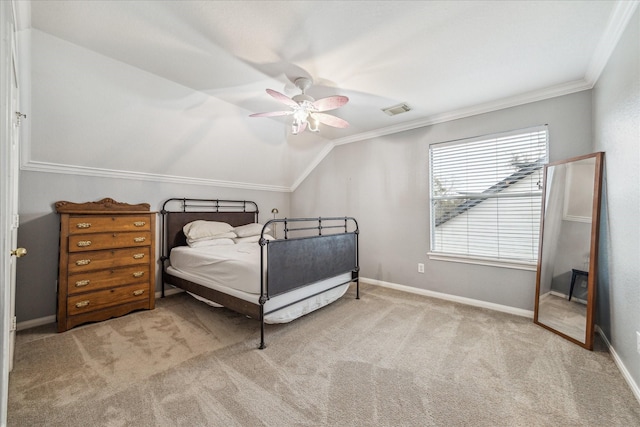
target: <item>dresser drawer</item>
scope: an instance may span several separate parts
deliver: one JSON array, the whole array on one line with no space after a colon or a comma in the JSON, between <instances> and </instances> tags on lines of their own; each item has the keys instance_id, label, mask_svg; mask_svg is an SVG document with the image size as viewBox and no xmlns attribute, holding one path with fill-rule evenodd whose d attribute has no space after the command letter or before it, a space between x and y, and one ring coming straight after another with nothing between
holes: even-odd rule
<instances>
[{"instance_id":1,"label":"dresser drawer","mask_svg":"<svg viewBox=\"0 0 640 427\"><path fill-rule=\"evenodd\" d=\"M71 274L108 268L120 267L124 266L140 264L149 264L151 261L149 247L141 247L139 248L119 249L74 253L69 255L68 272Z\"/></svg>"},{"instance_id":2,"label":"dresser drawer","mask_svg":"<svg viewBox=\"0 0 640 427\"><path fill-rule=\"evenodd\" d=\"M149 279L149 265L139 265L129 267L113 269L109 269L69 275L68 282L68 295L95 290L137 283L146 283L148 288Z\"/></svg>"},{"instance_id":3,"label":"dresser drawer","mask_svg":"<svg viewBox=\"0 0 640 427\"><path fill-rule=\"evenodd\" d=\"M66 201L55 202L56 210L60 217L60 229L58 269L57 327L59 333L88 322L102 321L138 310L155 308L155 286L156 266L155 262L156 212L150 212L148 203L130 204L116 201L110 197L94 202L77 203Z\"/></svg>"},{"instance_id":4,"label":"dresser drawer","mask_svg":"<svg viewBox=\"0 0 640 427\"><path fill-rule=\"evenodd\" d=\"M148 284L135 284L126 286L110 289L70 296L67 301L67 311L69 316L86 313L104 308L111 307L131 302L148 300L150 296Z\"/></svg>"},{"instance_id":5,"label":"dresser drawer","mask_svg":"<svg viewBox=\"0 0 640 427\"><path fill-rule=\"evenodd\" d=\"M73 216L69 217L69 234L76 234L99 233L111 231L150 231L150 220L148 215L130 216L112 215L114 216Z\"/></svg>"},{"instance_id":6,"label":"dresser drawer","mask_svg":"<svg viewBox=\"0 0 640 427\"><path fill-rule=\"evenodd\" d=\"M68 237L69 241L68 248L69 252L91 251L96 250L129 247L138 247L149 246L151 241L151 232L124 232L104 233L77 235L72 235Z\"/></svg>"}]
</instances>

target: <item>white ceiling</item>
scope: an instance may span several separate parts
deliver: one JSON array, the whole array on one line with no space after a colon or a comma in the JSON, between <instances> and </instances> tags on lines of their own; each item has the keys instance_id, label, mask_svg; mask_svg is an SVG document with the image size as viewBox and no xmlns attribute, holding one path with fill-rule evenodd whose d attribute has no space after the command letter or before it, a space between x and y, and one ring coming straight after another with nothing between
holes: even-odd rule
<instances>
[{"instance_id":1,"label":"white ceiling","mask_svg":"<svg viewBox=\"0 0 640 427\"><path fill-rule=\"evenodd\" d=\"M321 144L343 143L416 126L476 110L524 102L591 87L605 63L618 31L621 2L605 1L151 1L72 1L31 1L31 27L203 93L218 100L214 105L243 112L242 125L252 129L250 133L267 145L286 144L294 161L298 151L307 165L300 165L288 185L293 185L311 162L304 155L305 147ZM282 109L282 105L265 93L267 87L291 96L298 93L291 81L300 76L311 77L315 84L307 93L316 98L337 94L349 96L351 102L332 113L350 122L349 129L321 128L320 134L285 135L285 118L248 118L249 114ZM380 109L404 102L412 106L412 111L391 118Z\"/></svg>"}]
</instances>

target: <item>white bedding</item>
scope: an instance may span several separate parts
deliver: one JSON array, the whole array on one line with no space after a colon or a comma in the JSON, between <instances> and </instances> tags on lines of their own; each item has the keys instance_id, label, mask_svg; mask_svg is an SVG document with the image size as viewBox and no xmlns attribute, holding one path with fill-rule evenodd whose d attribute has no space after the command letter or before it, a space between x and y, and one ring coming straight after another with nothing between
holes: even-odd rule
<instances>
[{"instance_id":1,"label":"white bedding","mask_svg":"<svg viewBox=\"0 0 640 427\"><path fill-rule=\"evenodd\" d=\"M200 248L178 247L172 249L170 256L171 265L167 268L167 272L173 275L253 303L258 304L260 293L260 246L256 243L241 243L233 245L204 247ZM286 323L335 301L347 291L351 277L351 271L313 284L272 298L265 303L265 323ZM220 306L201 297L191 294L196 298L216 306ZM316 295L288 306L287 305L310 295ZM287 306L282 309L277 308Z\"/></svg>"},{"instance_id":2,"label":"white bedding","mask_svg":"<svg viewBox=\"0 0 640 427\"><path fill-rule=\"evenodd\" d=\"M173 248L170 255L171 267L186 272L194 276L209 280L216 284L251 294L260 294L260 245L256 243L242 243L230 245L199 247L182 246Z\"/></svg>"}]
</instances>

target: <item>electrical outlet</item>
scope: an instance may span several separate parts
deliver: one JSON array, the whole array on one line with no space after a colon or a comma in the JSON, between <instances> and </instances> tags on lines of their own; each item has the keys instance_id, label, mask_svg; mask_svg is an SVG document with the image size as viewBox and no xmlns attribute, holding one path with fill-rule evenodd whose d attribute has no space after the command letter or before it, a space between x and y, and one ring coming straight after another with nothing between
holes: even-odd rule
<instances>
[{"instance_id":1,"label":"electrical outlet","mask_svg":"<svg viewBox=\"0 0 640 427\"><path fill-rule=\"evenodd\" d=\"M424 273L424 264L422 263L418 263L418 272L420 273Z\"/></svg>"},{"instance_id":2,"label":"electrical outlet","mask_svg":"<svg viewBox=\"0 0 640 427\"><path fill-rule=\"evenodd\" d=\"M637 350L639 354L640 352L640 332L636 331L637 339Z\"/></svg>"}]
</instances>

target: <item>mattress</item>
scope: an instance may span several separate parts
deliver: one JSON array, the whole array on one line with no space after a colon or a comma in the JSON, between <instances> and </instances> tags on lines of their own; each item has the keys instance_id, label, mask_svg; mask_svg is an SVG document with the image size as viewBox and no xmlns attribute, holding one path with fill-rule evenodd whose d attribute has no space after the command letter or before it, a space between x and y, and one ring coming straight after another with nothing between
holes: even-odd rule
<instances>
[{"instance_id":1,"label":"mattress","mask_svg":"<svg viewBox=\"0 0 640 427\"><path fill-rule=\"evenodd\" d=\"M171 265L166 269L169 274L259 305L260 289L260 246L255 243L242 243L233 245L204 247L200 248L178 247L172 249L170 256ZM266 323L285 323L318 309L340 298L347 290L352 279L350 271L331 278L317 282L271 298L264 305ZM213 306L221 306L191 293L194 297Z\"/></svg>"},{"instance_id":2,"label":"mattress","mask_svg":"<svg viewBox=\"0 0 640 427\"><path fill-rule=\"evenodd\" d=\"M172 249L170 255L170 262L172 267L178 270L186 272L195 277L208 280L215 284L250 294L260 295L260 263L261 249L258 243L241 243L230 245L199 247L180 246Z\"/></svg>"}]
</instances>

